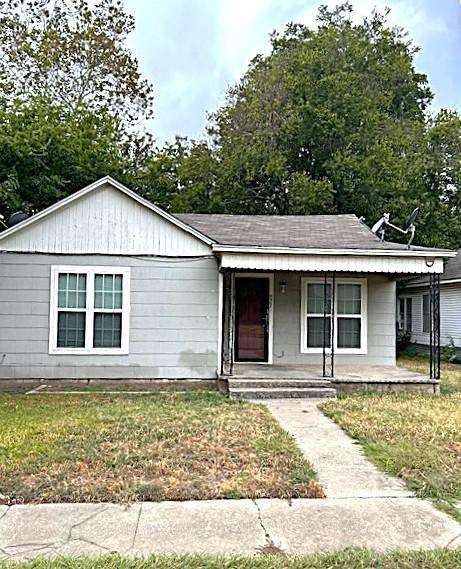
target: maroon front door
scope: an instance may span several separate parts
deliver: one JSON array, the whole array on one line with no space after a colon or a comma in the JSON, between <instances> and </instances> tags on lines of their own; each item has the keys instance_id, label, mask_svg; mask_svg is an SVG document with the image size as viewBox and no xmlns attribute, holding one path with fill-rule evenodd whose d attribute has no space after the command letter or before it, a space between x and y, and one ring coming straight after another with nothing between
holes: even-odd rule
<instances>
[{"instance_id":1,"label":"maroon front door","mask_svg":"<svg viewBox=\"0 0 461 569\"><path fill-rule=\"evenodd\" d=\"M269 315L269 278L247 278L237 277L235 281L236 301L235 310L236 308L235 361L244 361L263 362L268 361L268 337Z\"/></svg>"}]
</instances>

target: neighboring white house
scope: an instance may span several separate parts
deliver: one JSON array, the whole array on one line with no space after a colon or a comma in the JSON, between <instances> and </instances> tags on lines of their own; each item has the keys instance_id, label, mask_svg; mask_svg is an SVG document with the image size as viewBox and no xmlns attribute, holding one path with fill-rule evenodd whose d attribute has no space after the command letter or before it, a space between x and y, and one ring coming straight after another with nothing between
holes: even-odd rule
<instances>
[{"instance_id":1,"label":"neighboring white house","mask_svg":"<svg viewBox=\"0 0 461 569\"><path fill-rule=\"evenodd\" d=\"M454 252L417 247L408 250L404 245L381 241L355 215L284 216L170 215L112 179L104 178L0 234L0 378L75 379L209 379L236 374L268 378L279 369L279 377L297 379L332 377L332 381L345 382L395 380L405 383L404 373L395 367L395 321L396 281L404 276L443 272L443 258L454 256ZM406 375L409 383L422 380Z\"/></svg>"},{"instance_id":2,"label":"neighboring white house","mask_svg":"<svg viewBox=\"0 0 461 569\"><path fill-rule=\"evenodd\" d=\"M429 282L428 277L415 277L401 283L398 289L397 306L397 324L400 330L407 331L410 335L412 344L427 347L429 343L430 321L430 305ZM440 278L440 342L442 346L450 343L451 339L457 348L461 348L461 256L458 251L458 256L447 261L444 272Z\"/></svg>"}]
</instances>

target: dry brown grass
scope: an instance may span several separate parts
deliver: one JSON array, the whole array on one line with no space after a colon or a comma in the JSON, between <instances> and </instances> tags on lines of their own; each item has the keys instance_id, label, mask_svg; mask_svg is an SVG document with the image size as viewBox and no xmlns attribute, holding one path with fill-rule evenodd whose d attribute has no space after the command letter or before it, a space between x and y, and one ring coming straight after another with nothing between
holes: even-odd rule
<instances>
[{"instance_id":1,"label":"dry brown grass","mask_svg":"<svg viewBox=\"0 0 461 569\"><path fill-rule=\"evenodd\" d=\"M321 497L324 491L315 480L313 472L290 436L284 432L263 406L231 401L216 393L173 393L139 397L128 396L74 395L0 395L0 491L4 502L66 502L206 499L252 497Z\"/></svg>"},{"instance_id":2,"label":"dry brown grass","mask_svg":"<svg viewBox=\"0 0 461 569\"><path fill-rule=\"evenodd\" d=\"M344 397L338 400L327 403L323 408L326 413L362 444L368 457L386 471L402 478L420 497L428 497L444 503L448 507L461 499L461 367L451 364L442 364L442 384L444 388L442 395L438 396L417 394L381 394ZM422 366L427 367L427 362L419 358L405 358L399 363L417 371L423 371ZM461 512L451 511L461 519Z\"/></svg>"}]
</instances>

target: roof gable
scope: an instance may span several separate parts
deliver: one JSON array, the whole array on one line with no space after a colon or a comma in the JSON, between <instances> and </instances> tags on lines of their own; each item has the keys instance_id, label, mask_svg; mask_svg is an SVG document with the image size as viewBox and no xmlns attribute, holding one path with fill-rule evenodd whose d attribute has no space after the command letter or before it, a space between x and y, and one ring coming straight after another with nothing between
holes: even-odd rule
<instances>
[{"instance_id":1,"label":"roof gable","mask_svg":"<svg viewBox=\"0 0 461 569\"><path fill-rule=\"evenodd\" d=\"M141 197L110 177L106 177L60 201L32 217L0 234L0 250L13 251L80 254L121 254L187 256L209 254L212 240Z\"/></svg>"}]
</instances>

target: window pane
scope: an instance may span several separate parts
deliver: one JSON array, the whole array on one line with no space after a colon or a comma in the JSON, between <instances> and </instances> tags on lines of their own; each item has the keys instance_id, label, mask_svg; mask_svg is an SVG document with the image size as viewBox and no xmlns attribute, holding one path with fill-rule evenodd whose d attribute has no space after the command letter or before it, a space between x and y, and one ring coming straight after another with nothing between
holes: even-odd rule
<instances>
[{"instance_id":1,"label":"window pane","mask_svg":"<svg viewBox=\"0 0 461 569\"><path fill-rule=\"evenodd\" d=\"M63 308L86 308L86 274L74 273L60 273L58 277L58 307Z\"/></svg>"},{"instance_id":2,"label":"window pane","mask_svg":"<svg viewBox=\"0 0 461 569\"><path fill-rule=\"evenodd\" d=\"M404 326L405 316L405 298L404 300L403 298L399 300L399 326L402 330Z\"/></svg>"},{"instance_id":3,"label":"window pane","mask_svg":"<svg viewBox=\"0 0 461 569\"><path fill-rule=\"evenodd\" d=\"M423 332L427 333L430 332L430 310L429 295L423 295L422 299L423 305Z\"/></svg>"},{"instance_id":4,"label":"window pane","mask_svg":"<svg viewBox=\"0 0 461 569\"><path fill-rule=\"evenodd\" d=\"M329 348L330 346L330 320L328 317L327 319L320 317L307 317L307 332L306 336L307 348L322 348L324 344L324 321L326 321L325 340L325 346Z\"/></svg>"},{"instance_id":5,"label":"window pane","mask_svg":"<svg viewBox=\"0 0 461 569\"><path fill-rule=\"evenodd\" d=\"M104 309L122 309L122 288L123 276L121 275L104 274L104 275L97 274L95 277L95 293L94 300L95 308Z\"/></svg>"},{"instance_id":6,"label":"window pane","mask_svg":"<svg viewBox=\"0 0 461 569\"><path fill-rule=\"evenodd\" d=\"M361 319L357 318L344 318L342 317L337 320L338 324L337 343L338 348L361 348Z\"/></svg>"},{"instance_id":7,"label":"window pane","mask_svg":"<svg viewBox=\"0 0 461 569\"><path fill-rule=\"evenodd\" d=\"M361 285L357 284L338 284L337 290L338 298L337 306L338 314L361 314Z\"/></svg>"},{"instance_id":8,"label":"window pane","mask_svg":"<svg viewBox=\"0 0 461 569\"><path fill-rule=\"evenodd\" d=\"M121 348L121 338L122 316L120 313L95 313L94 318L94 348Z\"/></svg>"},{"instance_id":9,"label":"window pane","mask_svg":"<svg viewBox=\"0 0 461 569\"><path fill-rule=\"evenodd\" d=\"M58 319L57 347L85 347L85 318L86 316L84 312L58 312Z\"/></svg>"},{"instance_id":10,"label":"window pane","mask_svg":"<svg viewBox=\"0 0 461 569\"><path fill-rule=\"evenodd\" d=\"M407 298L406 301L406 330L409 332L413 331L412 330L412 298Z\"/></svg>"},{"instance_id":11,"label":"window pane","mask_svg":"<svg viewBox=\"0 0 461 569\"><path fill-rule=\"evenodd\" d=\"M307 303L307 314L324 314L324 284L312 284L307 284L307 292L308 296ZM331 310L331 285L327 283L327 299L326 314L330 314Z\"/></svg>"}]
</instances>

